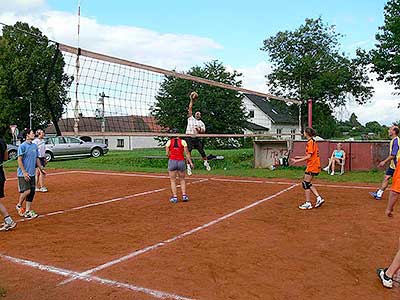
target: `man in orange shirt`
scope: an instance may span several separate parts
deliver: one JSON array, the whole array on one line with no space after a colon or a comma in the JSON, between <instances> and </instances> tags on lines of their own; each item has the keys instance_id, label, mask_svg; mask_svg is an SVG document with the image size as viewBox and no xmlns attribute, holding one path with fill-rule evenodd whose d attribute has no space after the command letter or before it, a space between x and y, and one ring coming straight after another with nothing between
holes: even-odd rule
<instances>
[{"instance_id":1,"label":"man in orange shirt","mask_svg":"<svg viewBox=\"0 0 400 300\"><path fill-rule=\"evenodd\" d=\"M393 277L397 272L400 268L400 238L399 241L399 249L393 260L391 264L388 268L378 268L377 273L380 280L384 287L391 288L393 287ZM388 217L393 217L393 208L397 201L398 197L400 193L400 168L398 164L393 175L391 190L387 207L385 212Z\"/></svg>"},{"instance_id":2,"label":"man in orange shirt","mask_svg":"<svg viewBox=\"0 0 400 300\"><path fill-rule=\"evenodd\" d=\"M318 147L316 141L312 138L317 134L313 128L305 128L303 135L307 138L306 152L306 156L297 156L293 159L291 159L292 163L296 163L306 161L307 165L304 178L302 185L305 191L306 201L298 208L305 210L320 207L325 201L319 194L316 188L312 184L311 182L314 176L317 176L321 170L319 152ZM317 198L314 207L311 202L311 190Z\"/></svg>"}]
</instances>

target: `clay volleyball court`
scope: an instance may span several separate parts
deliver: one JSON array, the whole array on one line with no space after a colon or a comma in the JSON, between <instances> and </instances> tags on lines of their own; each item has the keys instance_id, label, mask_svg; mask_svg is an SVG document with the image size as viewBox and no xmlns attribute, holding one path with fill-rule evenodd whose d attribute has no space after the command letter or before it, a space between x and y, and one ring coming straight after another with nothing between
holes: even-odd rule
<instances>
[{"instance_id":1,"label":"clay volleyball court","mask_svg":"<svg viewBox=\"0 0 400 300\"><path fill-rule=\"evenodd\" d=\"M393 299L400 297L397 288L392 291L383 289L375 274L375 268L388 265L398 246L399 217L387 218L384 213L387 197L382 201L374 201L368 194L373 188L362 185L327 184L317 180L319 191L327 201L322 208L302 212L296 207L304 200L304 192L298 182L280 181L247 178L199 177L193 176L188 179L189 203L172 204L168 201L170 194L169 179L163 174L112 173L96 171L57 171L50 173L47 179L48 193L38 193L32 207L40 214L40 218L30 221L19 220L16 230L0 234L0 284L7 292L6 299L259 299ZM8 174L5 203L8 210L16 217L15 206L18 195L15 174Z\"/></svg>"}]
</instances>

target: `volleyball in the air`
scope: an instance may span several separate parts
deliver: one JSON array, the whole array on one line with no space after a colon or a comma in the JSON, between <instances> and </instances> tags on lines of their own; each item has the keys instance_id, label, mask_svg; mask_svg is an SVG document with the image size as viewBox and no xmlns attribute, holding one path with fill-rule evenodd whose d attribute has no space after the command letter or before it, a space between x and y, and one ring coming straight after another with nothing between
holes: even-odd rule
<instances>
[{"instance_id":1,"label":"volleyball in the air","mask_svg":"<svg viewBox=\"0 0 400 300\"><path fill-rule=\"evenodd\" d=\"M198 96L197 92L192 92L191 91L190 98L192 101L197 101L198 100Z\"/></svg>"}]
</instances>

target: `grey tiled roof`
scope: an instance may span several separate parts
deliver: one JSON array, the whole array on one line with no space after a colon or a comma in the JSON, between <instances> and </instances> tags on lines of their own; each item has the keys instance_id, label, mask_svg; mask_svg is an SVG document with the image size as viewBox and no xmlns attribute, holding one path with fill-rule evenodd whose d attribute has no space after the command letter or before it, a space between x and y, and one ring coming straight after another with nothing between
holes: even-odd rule
<instances>
[{"instance_id":1,"label":"grey tiled roof","mask_svg":"<svg viewBox=\"0 0 400 300\"><path fill-rule=\"evenodd\" d=\"M297 124L298 122L296 118L289 114L289 109L286 111L279 110L278 108L273 107L269 100L268 100L264 97L259 96L245 93L244 95L260 109L267 115L271 118L274 123L283 124Z\"/></svg>"}]
</instances>

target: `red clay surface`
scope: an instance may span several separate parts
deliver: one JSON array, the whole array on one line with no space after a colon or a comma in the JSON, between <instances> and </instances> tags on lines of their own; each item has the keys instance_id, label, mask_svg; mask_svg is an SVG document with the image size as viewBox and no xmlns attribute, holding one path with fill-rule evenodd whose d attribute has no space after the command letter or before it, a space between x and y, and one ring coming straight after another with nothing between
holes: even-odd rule
<instances>
[{"instance_id":1,"label":"red clay surface","mask_svg":"<svg viewBox=\"0 0 400 300\"><path fill-rule=\"evenodd\" d=\"M301 211L296 208L304 198L302 187L298 186L272 199L202 230L90 275L195 299L400 299L398 289L391 291L382 288L375 274L375 267L388 266L398 247L398 215L391 219L384 216L387 194L384 201L374 201L365 189L318 187L327 202L319 210ZM225 182L210 180L188 186L190 203L169 204L169 179L163 178L92 174L78 172L48 176L47 183L50 193L37 193L33 208L42 215L61 210L65 212L26 222L20 222L14 231L1 233L0 254L78 272L83 272L131 253L174 237L290 187L293 183L283 184ZM9 262L0 257L0 286L7 291L7 299L158 299L145 293L132 291L125 288L78 280L58 286L66 277ZM14 206L18 195L15 180L8 180L6 187L7 196L4 201L11 214L16 217ZM161 191L77 210L67 209L163 188ZM197 182L196 177L187 182Z\"/></svg>"}]
</instances>

